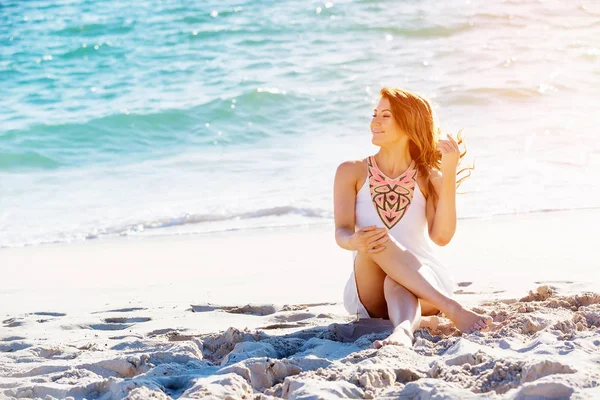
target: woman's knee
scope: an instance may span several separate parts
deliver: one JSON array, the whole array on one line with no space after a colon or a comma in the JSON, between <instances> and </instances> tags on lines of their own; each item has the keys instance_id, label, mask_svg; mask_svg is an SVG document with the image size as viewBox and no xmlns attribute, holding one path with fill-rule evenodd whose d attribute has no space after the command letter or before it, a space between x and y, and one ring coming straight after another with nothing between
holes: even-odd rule
<instances>
[{"instance_id":1,"label":"woman's knee","mask_svg":"<svg viewBox=\"0 0 600 400\"><path fill-rule=\"evenodd\" d=\"M410 291L391 278L390 276L386 276L384 280L384 294L386 298L393 296L395 297L400 296L415 296Z\"/></svg>"}]
</instances>

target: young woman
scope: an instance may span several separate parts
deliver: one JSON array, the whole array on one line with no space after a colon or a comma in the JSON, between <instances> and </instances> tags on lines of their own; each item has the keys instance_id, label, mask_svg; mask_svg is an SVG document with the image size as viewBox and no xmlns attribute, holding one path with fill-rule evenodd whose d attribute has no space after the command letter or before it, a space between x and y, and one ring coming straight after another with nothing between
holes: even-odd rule
<instances>
[{"instance_id":1,"label":"young woman","mask_svg":"<svg viewBox=\"0 0 600 400\"><path fill-rule=\"evenodd\" d=\"M413 346L413 332L419 325L421 316L435 315L441 311L452 320L458 329L467 333L487 329L493 320L464 308L452 298L454 284L446 269L432 254L432 248L426 236L437 245L443 246L450 242L456 230L456 204L457 168L461 156L457 141L448 134L445 140L440 139L430 103L421 96L401 89L383 88L370 125L373 144L381 148L376 154L363 160L343 162L337 169L334 186L334 209L336 241L341 248L354 251L354 267L345 289L344 304L349 312L365 318L389 318L396 329L386 340L374 342L376 348L389 344Z\"/></svg>"}]
</instances>

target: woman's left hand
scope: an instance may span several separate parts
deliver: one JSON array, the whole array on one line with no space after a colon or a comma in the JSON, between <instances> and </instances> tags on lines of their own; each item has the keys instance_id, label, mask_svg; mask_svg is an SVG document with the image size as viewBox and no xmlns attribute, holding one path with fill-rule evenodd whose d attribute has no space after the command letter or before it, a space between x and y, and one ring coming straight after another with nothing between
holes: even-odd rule
<instances>
[{"instance_id":1,"label":"woman's left hand","mask_svg":"<svg viewBox=\"0 0 600 400\"><path fill-rule=\"evenodd\" d=\"M440 139L437 146L437 150L441 152L442 156L441 165L442 173L446 172L447 173L452 172L456 173L456 168L457 168L460 156L460 152L458 144L454 138L447 133L448 140L442 140Z\"/></svg>"}]
</instances>

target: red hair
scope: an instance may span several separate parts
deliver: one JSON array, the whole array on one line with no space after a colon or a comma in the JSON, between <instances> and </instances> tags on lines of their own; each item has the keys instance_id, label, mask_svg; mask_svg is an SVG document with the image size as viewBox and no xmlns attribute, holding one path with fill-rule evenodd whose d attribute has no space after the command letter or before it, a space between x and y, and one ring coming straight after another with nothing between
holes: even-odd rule
<instances>
[{"instance_id":1,"label":"red hair","mask_svg":"<svg viewBox=\"0 0 600 400\"><path fill-rule=\"evenodd\" d=\"M433 204L437 207L438 196L429 178L432 169L440 170L442 153L436 149L441 132L437 126L432 108L428 100L421 96L403 89L385 87L380 90L380 96L387 99L390 103L393 116L400 127L409 137L409 149L411 157L415 162L419 173L427 179L427 194L433 196ZM466 176L457 179L457 188L462 181L470 176L473 167L464 167L457 172L457 176L466 171ZM457 136L457 143L464 146L462 135L460 130ZM465 151L459 154L459 165L466 152L466 145Z\"/></svg>"}]
</instances>

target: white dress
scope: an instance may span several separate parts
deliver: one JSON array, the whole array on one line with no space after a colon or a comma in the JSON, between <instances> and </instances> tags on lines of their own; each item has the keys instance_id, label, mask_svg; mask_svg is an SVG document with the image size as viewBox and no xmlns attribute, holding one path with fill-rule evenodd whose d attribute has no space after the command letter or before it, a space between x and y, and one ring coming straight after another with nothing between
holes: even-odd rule
<instances>
[{"instance_id":1,"label":"white dress","mask_svg":"<svg viewBox=\"0 0 600 400\"><path fill-rule=\"evenodd\" d=\"M423 265L419 271L434 286L449 297L454 293L455 282L446 268L435 256L428 234L426 215L426 201L416 181L416 170L413 163L404 173L397 178L388 178L377 166L373 155L367 159L368 173L365 182L357 194L355 212L356 230L374 225L380 228L388 228L391 239L401 248L409 251L418 258ZM344 306L350 314L355 314L359 318L370 318L368 312L359 299L353 265L353 269L344 290ZM357 258L356 250L353 254L353 259Z\"/></svg>"}]
</instances>

